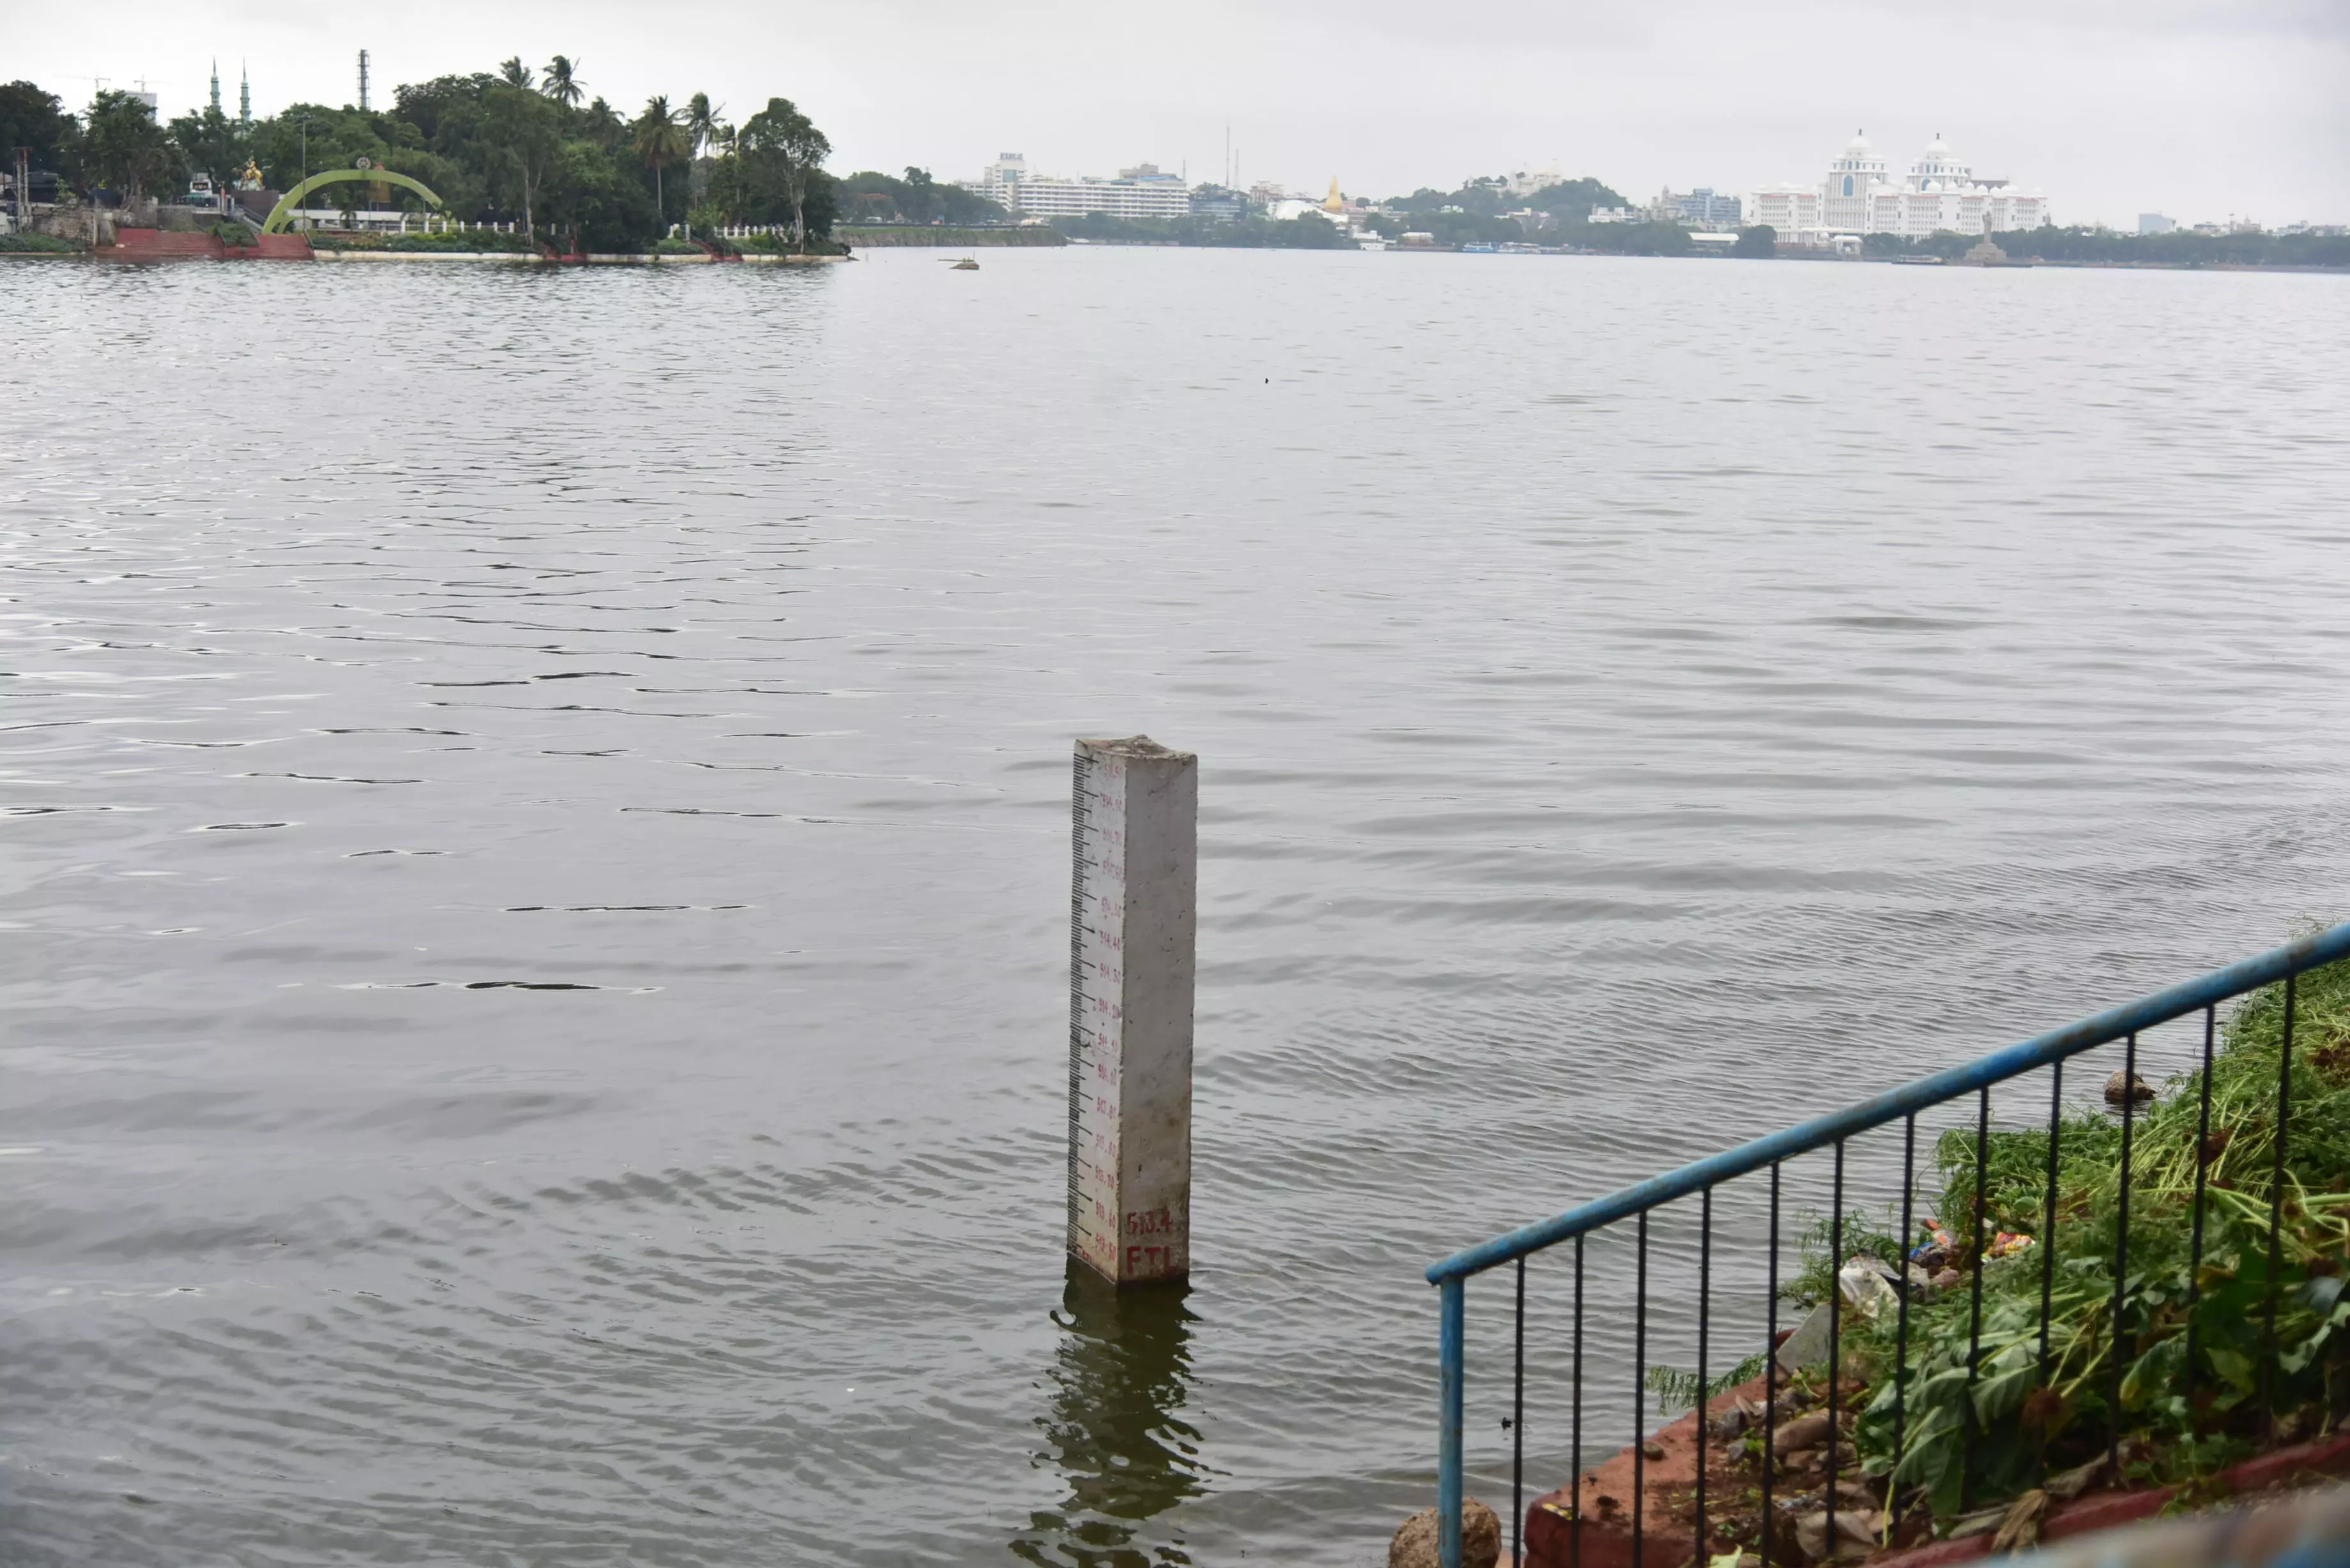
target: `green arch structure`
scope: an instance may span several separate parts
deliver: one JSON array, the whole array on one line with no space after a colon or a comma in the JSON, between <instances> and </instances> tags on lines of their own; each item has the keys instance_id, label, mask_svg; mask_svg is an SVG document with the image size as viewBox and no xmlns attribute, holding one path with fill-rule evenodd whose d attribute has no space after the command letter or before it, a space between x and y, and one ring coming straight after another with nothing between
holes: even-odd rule
<instances>
[{"instance_id":1,"label":"green arch structure","mask_svg":"<svg viewBox=\"0 0 2350 1568\"><path fill-rule=\"evenodd\" d=\"M266 234L279 233L309 193L324 185L340 182L388 183L405 187L421 195L435 207L445 206L441 198L416 179L391 171L378 169L329 171L310 177L279 200L260 231Z\"/></svg>"}]
</instances>

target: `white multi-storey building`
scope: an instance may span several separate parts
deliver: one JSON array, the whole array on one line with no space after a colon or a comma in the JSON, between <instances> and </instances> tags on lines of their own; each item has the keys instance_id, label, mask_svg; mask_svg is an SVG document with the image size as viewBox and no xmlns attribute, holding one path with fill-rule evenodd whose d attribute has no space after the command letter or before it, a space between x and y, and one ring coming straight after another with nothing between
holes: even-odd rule
<instances>
[{"instance_id":1,"label":"white multi-storey building","mask_svg":"<svg viewBox=\"0 0 2350 1568\"><path fill-rule=\"evenodd\" d=\"M1781 242L1796 244L1820 244L1827 232L1821 216L1822 189L1817 186L1786 183L1759 187L1749 194L1747 208L1749 223L1772 227Z\"/></svg>"},{"instance_id":2,"label":"white multi-storey building","mask_svg":"<svg viewBox=\"0 0 2350 1568\"><path fill-rule=\"evenodd\" d=\"M1790 183L1759 187L1750 197L1748 222L1773 227L1783 243L1824 245L1835 234L1885 234L1922 239L1939 232L1976 234L2045 226L2052 222L2045 195L2014 189L2004 180L1979 180L1938 135L1897 184L1866 137L1857 133L1816 187Z\"/></svg>"},{"instance_id":3,"label":"white multi-storey building","mask_svg":"<svg viewBox=\"0 0 2350 1568\"><path fill-rule=\"evenodd\" d=\"M1024 154L1005 151L983 169L979 182L975 187L979 193L1012 211L1017 211L1014 190L1027 177Z\"/></svg>"},{"instance_id":4,"label":"white multi-storey building","mask_svg":"<svg viewBox=\"0 0 2350 1568\"><path fill-rule=\"evenodd\" d=\"M1117 178L1089 177L1066 178L1030 174L1021 153L1003 153L984 170L977 189L1017 216L1041 218L1100 213L1128 218L1181 218L1190 215L1191 195L1183 178L1147 163L1121 171Z\"/></svg>"}]
</instances>

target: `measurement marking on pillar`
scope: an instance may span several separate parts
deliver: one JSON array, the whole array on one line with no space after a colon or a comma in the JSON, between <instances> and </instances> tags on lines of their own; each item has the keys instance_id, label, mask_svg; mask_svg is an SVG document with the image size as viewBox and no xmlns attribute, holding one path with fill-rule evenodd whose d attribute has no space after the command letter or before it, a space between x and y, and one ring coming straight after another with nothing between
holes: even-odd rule
<instances>
[{"instance_id":1,"label":"measurement marking on pillar","mask_svg":"<svg viewBox=\"0 0 2350 1568\"><path fill-rule=\"evenodd\" d=\"M1068 1239L1069 1252L1118 1283L1187 1274L1192 983L1196 882L1196 758L1136 738L1076 742L1073 765Z\"/></svg>"}]
</instances>

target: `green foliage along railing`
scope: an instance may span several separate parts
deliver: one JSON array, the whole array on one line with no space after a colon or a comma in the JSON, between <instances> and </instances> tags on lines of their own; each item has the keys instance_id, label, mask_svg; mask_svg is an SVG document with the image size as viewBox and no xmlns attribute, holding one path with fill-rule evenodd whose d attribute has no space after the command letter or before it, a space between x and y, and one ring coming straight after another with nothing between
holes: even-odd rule
<instances>
[{"instance_id":1,"label":"green foliage along railing","mask_svg":"<svg viewBox=\"0 0 2350 1568\"><path fill-rule=\"evenodd\" d=\"M1591 1548L1642 1562L1644 1534L1665 1557L1756 1551L1766 1564L1823 1555L1836 1540L1904 1547L1971 1523L2026 1541L2043 1510L2091 1485L2203 1484L2239 1459L2337 1429L2350 1411L2350 928L2343 925L1648 1180L1453 1255L1427 1271L1440 1289L1440 1551L1448 1568L1461 1561L1466 1284L1486 1271L1514 1264L1517 1359L1510 1405L1513 1552L1521 1521L1528 1562L1578 1560L1587 1530L1630 1536ZM1586 1241L1626 1220L1633 1230L1632 1387L1710 1405L1694 1426L1695 1483L1643 1481L1650 1442L1635 1440L1604 1497L1583 1469ZM1571 1405L1569 1487L1520 1516L1516 1502L1523 1464L1527 1262L1561 1243L1572 1255ZM1713 1338L1716 1195L1747 1176L1768 1179L1763 1321ZM1695 1370L1653 1374L1651 1217L1687 1199L1696 1210L1696 1276L1662 1287L1674 1297L1694 1285ZM1800 1231L1793 1271L1782 1272L1782 1174L1790 1162L1816 1155L1831 1165L1831 1202ZM1848 1152L1877 1129L1898 1131L1900 1183L1882 1211L1847 1209ZM2160 1042L2142 1037L2179 1020L2194 1029L2196 1065L2157 1085L2139 1074ZM1725 1392L1717 1370L1750 1348L1766 1355L1750 1386ZM2101 1047L2117 1047L2118 1073L2101 1062L2067 1094L2066 1069ZM1920 1149L1921 1115L1964 1117ZM2034 1074L2046 1097L2017 1098Z\"/></svg>"}]
</instances>

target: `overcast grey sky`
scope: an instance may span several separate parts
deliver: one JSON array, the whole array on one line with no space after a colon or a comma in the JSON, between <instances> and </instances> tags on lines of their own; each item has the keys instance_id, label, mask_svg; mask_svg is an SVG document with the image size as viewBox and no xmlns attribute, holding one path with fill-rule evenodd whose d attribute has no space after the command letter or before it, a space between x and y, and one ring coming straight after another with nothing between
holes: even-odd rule
<instances>
[{"instance_id":1,"label":"overcast grey sky","mask_svg":"<svg viewBox=\"0 0 2350 1568\"><path fill-rule=\"evenodd\" d=\"M202 102L209 58L219 55L232 107L238 60L249 61L260 113L295 99L352 100L357 49L370 48L379 92L402 81L568 53L589 89L631 113L650 93L708 91L739 119L775 94L795 99L835 140L837 170L926 165L941 178L966 177L999 151L1022 151L1045 173L1104 173L1146 159L1208 179L1221 171L1227 119L1244 178L1376 197L1552 161L1641 198L1664 184L1739 190L1773 180L1814 180L1857 127L1899 171L1938 130L1981 172L2046 191L2058 220L2132 223L2142 209L2193 221L2245 213L2268 223L2350 220L2350 0L1992 0L1960 6L1872 0L1221 0L1116 5L1066 0L877 0L824 5L690 0L661 5L599 0L434 0L373 10L297 0L117 0L99 5L16 7L0 37L0 78L29 77L78 104L99 76L120 87L146 77L170 114Z\"/></svg>"}]
</instances>

